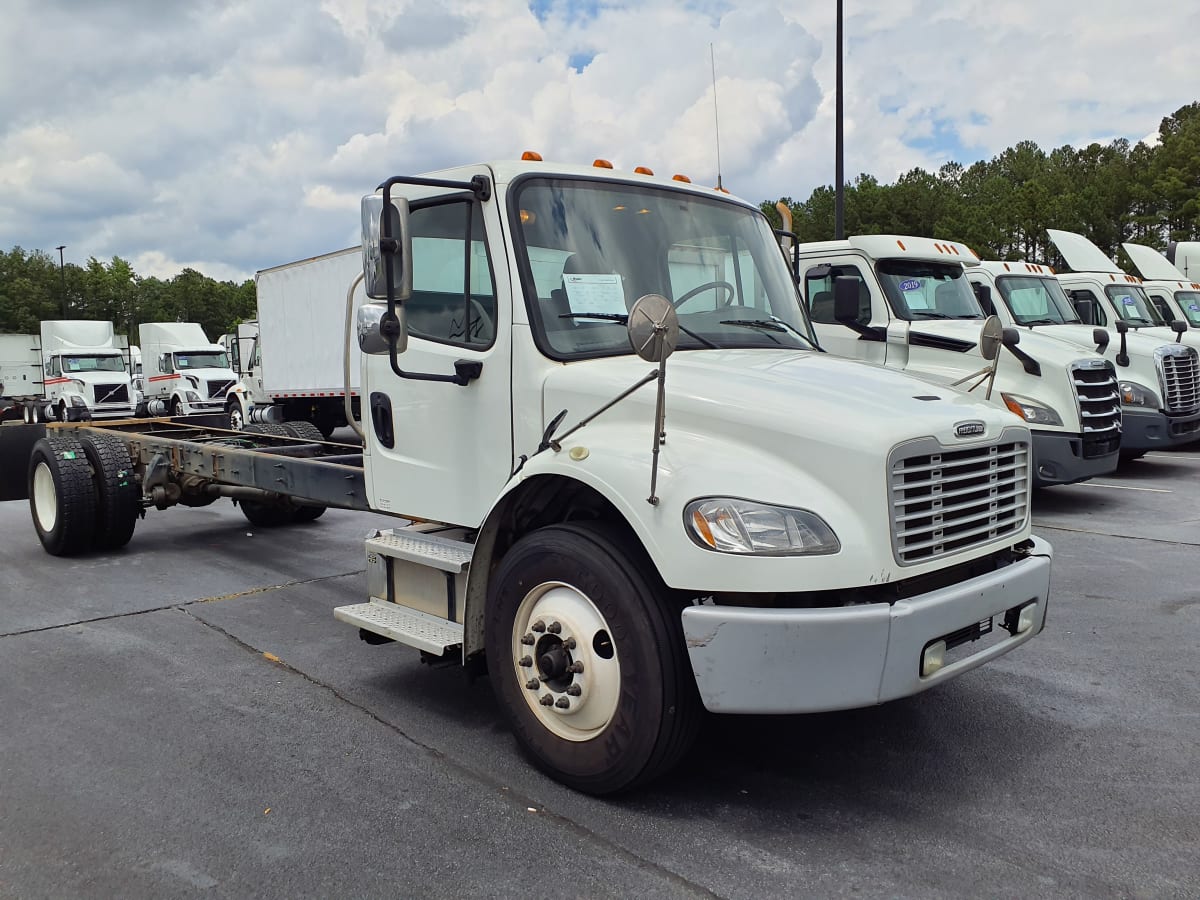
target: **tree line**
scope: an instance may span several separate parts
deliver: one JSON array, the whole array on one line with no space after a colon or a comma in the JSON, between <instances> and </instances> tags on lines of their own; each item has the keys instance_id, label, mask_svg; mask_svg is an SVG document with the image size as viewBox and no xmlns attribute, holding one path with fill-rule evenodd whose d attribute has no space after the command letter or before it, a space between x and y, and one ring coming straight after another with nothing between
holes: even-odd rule
<instances>
[{"instance_id":1,"label":"tree line","mask_svg":"<svg viewBox=\"0 0 1200 900\"><path fill-rule=\"evenodd\" d=\"M906 234L964 242L983 258L1043 262L1062 268L1062 262L1045 232L1048 227L1081 233L1132 272L1120 244L1129 240L1164 249L1169 241L1200 240L1200 101L1183 107L1162 119L1154 145L1120 139L1105 145L1094 143L1081 149L1065 146L1047 152L1026 140L990 159L966 167L956 162L946 163L935 173L916 167L888 185L865 173L844 189L845 234ZM831 240L834 235L834 188L821 185L802 203L783 196L793 215L793 231L801 242ZM776 227L782 227L773 200L761 206Z\"/></svg>"},{"instance_id":2,"label":"tree line","mask_svg":"<svg viewBox=\"0 0 1200 900\"><path fill-rule=\"evenodd\" d=\"M44 250L26 251L19 246L0 254L0 333L37 333L41 321L61 318L112 321L117 333L127 335L132 343L137 343L137 326L144 322L199 322L211 340L230 331L236 323L256 317L256 289L252 279L243 282L217 281L189 267L170 279L138 276L128 261L115 256L107 263L91 257L85 266L61 263Z\"/></svg>"},{"instance_id":3,"label":"tree line","mask_svg":"<svg viewBox=\"0 0 1200 900\"><path fill-rule=\"evenodd\" d=\"M984 258L1030 260L1063 267L1044 230L1054 228L1082 233L1129 269L1119 244L1131 240L1163 249L1169 241L1200 239L1200 102L1195 102L1162 119L1154 145L1118 140L1077 149L1066 145L1048 152L1026 140L990 159L966 167L954 161L932 173L917 167L888 185L865 173L845 189L846 234L909 234L964 242ZM169 280L139 276L122 257L61 266L47 251L16 248L0 255L0 333L36 333L41 320L61 318L107 320L136 343L138 324L153 321L198 321L211 339L256 316L255 282L216 281L189 267ZM821 185L803 202L780 198L792 209L793 231L801 241L829 240L834 235L834 189ZM772 200L761 207L777 228L781 219Z\"/></svg>"}]
</instances>

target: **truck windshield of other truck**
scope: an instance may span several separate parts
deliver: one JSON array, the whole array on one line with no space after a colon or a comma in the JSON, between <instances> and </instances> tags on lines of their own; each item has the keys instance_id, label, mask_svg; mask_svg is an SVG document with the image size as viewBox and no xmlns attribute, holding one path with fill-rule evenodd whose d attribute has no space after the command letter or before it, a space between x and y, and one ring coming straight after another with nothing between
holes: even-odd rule
<instances>
[{"instance_id":1,"label":"truck windshield of other truck","mask_svg":"<svg viewBox=\"0 0 1200 900\"><path fill-rule=\"evenodd\" d=\"M1191 326L1200 327L1200 292L1192 291L1176 291L1174 297L1180 309Z\"/></svg>"},{"instance_id":2,"label":"truck windshield of other truck","mask_svg":"<svg viewBox=\"0 0 1200 900\"><path fill-rule=\"evenodd\" d=\"M225 369L229 368L228 356L223 352L206 350L194 352L178 352L174 354L176 367L180 370L214 368Z\"/></svg>"},{"instance_id":3,"label":"truck windshield of other truck","mask_svg":"<svg viewBox=\"0 0 1200 900\"><path fill-rule=\"evenodd\" d=\"M679 191L568 179L530 178L517 183L511 206L527 305L539 348L550 357L562 360L632 353L623 323L631 305L644 294L661 293L677 307L680 323L679 351L710 347L815 349L817 345L783 257L766 220L756 210Z\"/></svg>"},{"instance_id":4,"label":"truck windshield of other truck","mask_svg":"<svg viewBox=\"0 0 1200 900\"><path fill-rule=\"evenodd\" d=\"M62 371L67 372L78 372L99 371L126 372L124 357L117 355L63 355L62 360Z\"/></svg>"},{"instance_id":5,"label":"truck windshield of other truck","mask_svg":"<svg viewBox=\"0 0 1200 900\"><path fill-rule=\"evenodd\" d=\"M1081 321L1056 279L1027 276L1004 276L998 279L998 285L1002 298L1018 325L1028 325L1077 324Z\"/></svg>"},{"instance_id":6,"label":"truck windshield of other truck","mask_svg":"<svg viewBox=\"0 0 1200 900\"><path fill-rule=\"evenodd\" d=\"M1143 288L1132 284L1107 284L1105 290L1121 318L1136 325L1163 325L1167 324L1150 301Z\"/></svg>"},{"instance_id":7,"label":"truck windshield of other truck","mask_svg":"<svg viewBox=\"0 0 1200 900\"><path fill-rule=\"evenodd\" d=\"M899 259L884 259L878 263L877 270L881 284L894 312L899 318L909 320L940 319L981 319L985 317L961 265L933 263Z\"/></svg>"}]
</instances>

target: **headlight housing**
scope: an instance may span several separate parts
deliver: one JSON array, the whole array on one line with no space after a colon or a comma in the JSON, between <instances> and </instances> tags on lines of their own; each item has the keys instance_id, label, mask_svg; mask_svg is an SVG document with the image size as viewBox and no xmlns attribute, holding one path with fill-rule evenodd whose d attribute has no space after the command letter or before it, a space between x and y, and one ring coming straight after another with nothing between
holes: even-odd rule
<instances>
[{"instance_id":1,"label":"headlight housing","mask_svg":"<svg viewBox=\"0 0 1200 900\"><path fill-rule=\"evenodd\" d=\"M717 497L694 500L686 506L684 516L687 532L692 541L702 548L718 552L751 555L779 556L824 555L840 551L840 542L828 524L816 514L806 510L771 505L743 499Z\"/></svg>"},{"instance_id":2,"label":"headlight housing","mask_svg":"<svg viewBox=\"0 0 1200 900\"><path fill-rule=\"evenodd\" d=\"M1009 410L1020 417L1027 423L1033 425L1056 426L1062 426L1063 422L1058 413L1053 409L1024 396L1006 393L1002 393L1001 397Z\"/></svg>"},{"instance_id":3,"label":"headlight housing","mask_svg":"<svg viewBox=\"0 0 1200 900\"><path fill-rule=\"evenodd\" d=\"M185 392L186 400L190 403L199 403L202 398L196 391L189 390Z\"/></svg>"},{"instance_id":4,"label":"headlight housing","mask_svg":"<svg viewBox=\"0 0 1200 900\"><path fill-rule=\"evenodd\" d=\"M76 395L71 395L69 399L72 406L75 407L87 407L87 402L82 396Z\"/></svg>"},{"instance_id":5,"label":"headlight housing","mask_svg":"<svg viewBox=\"0 0 1200 900\"><path fill-rule=\"evenodd\" d=\"M1156 393L1147 387L1134 382L1120 382L1119 387L1122 405L1131 407L1153 409L1160 409L1160 402Z\"/></svg>"}]
</instances>

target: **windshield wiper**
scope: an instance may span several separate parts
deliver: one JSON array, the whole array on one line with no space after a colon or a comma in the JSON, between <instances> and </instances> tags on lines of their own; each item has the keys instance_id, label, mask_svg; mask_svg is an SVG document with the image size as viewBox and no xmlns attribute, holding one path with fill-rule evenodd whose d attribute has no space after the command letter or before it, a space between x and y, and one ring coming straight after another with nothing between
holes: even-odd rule
<instances>
[{"instance_id":1,"label":"windshield wiper","mask_svg":"<svg viewBox=\"0 0 1200 900\"><path fill-rule=\"evenodd\" d=\"M1046 318L1040 318L1042 319L1025 320L1020 322L1019 324L1029 326L1062 324L1057 320Z\"/></svg>"},{"instance_id":2,"label":"windshield wiper","mask_svg":"<svg viewBox=\"0 0 1200 900\"><path fill-rule=\"evenodd\" d=\"M915 317L934 319L949 319L953 317L948 314L931 310L911 310L911 314Z\"/></svg>"},{"instance_id":3,"label":"windshield wiper","mask_svg":"<svg viewBox=\"0 0 1200 900\"><path fill-rule=\"evenodd\" d=\"M1153 325L1152 320L1139 316L1126 317L1125 321L1147 325Z\"/></svg>"},{"instance_id":4,"label":"windshield wiper","mask_svg":"<svg viewBox=\"0 0 1200 900\"><path fill-rule=\"evenodd\" d=\"M573 313L561 314L557 318L564 319L586 318L612 322L626 325L628 321L628 314L604 313ZM680 331L710 349L721 349L718 345L706 338L680 325Z\"/></svg>"},{"instance_id":5,"label":"windshield wiper","mask_svg":"<svg viewBox=\"0 0 1200 900\"><path fill-rule=\"evenodd\" d=\"M749 327L778 332L790 332L805 342L809 347L820 352L826 352L814 343L809 337L786 321L772 314L768 320L758 319L744 320L721 320L718 324Z\"/></svg>"}]
</instances>

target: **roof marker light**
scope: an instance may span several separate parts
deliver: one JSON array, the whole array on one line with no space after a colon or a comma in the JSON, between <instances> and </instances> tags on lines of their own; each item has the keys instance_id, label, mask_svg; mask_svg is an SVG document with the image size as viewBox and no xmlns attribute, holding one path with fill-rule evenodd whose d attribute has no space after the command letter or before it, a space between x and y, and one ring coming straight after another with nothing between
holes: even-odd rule
<instances>
[{"instance_id":1,"label":"roof marker light","mask_svg":"<svg viewBox=\"0 0 1200 900\"><path fill-rule=\"evenodd\" d=\"M524 161L542 161L542 156L536 152L531 150L527 150L522 153L521 160Z\"/></svg>"},{"instance_id":2,"label":"roof marker light","mask_svg":"<svg viewBox=\"0 0 1200 900\"><path fill-rule=\"evenodd\" d=\"M1005 261L1004 266L1004 267L1006 271L1011 271L1011 269L1008 263L1006 262Z\"/></svg>"},{"instance_id":3,"label":"roof marker light","mask_svg":"<svg viewBox=\"0 0 1200 900\"><path fill-rule=\"evenodd\" d=\"M638 166L633 170L637 174L641 174L650 176L654 176L654 172L649 168L645 166Z\"/></svg>"},{"instance_id":4,"label":"roof marker light","mask_svg":"<svg viewBox=\"0 0 1200 900\"><path fill-rule=\"evenodd\" d=\"M612 163L606 160L602 159L597 159L592 163L593 167L609 169L613 169Z\"/></svg>"},{"instance_id":5,"label":"roof marker light","mask_svg":"<svg viewBox=\"0 0 1200 900\"><path fill-rule=\"evenodd\" d=\"M676 174L672 175L672 180L690 184L691 180L688 176L681 174Z\"/></svg>"},{"instance_id":6,"label":"roof marker light","mask_svg":"<svg viewBox=\"0 0 1200 900\"><path fill-rule=\"evenodd\" d=\"M901 251L906 250L906 248L903 242L899 240L896 241Z\"/></svg>"}]
</instances>

